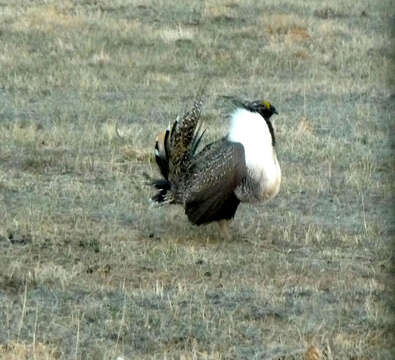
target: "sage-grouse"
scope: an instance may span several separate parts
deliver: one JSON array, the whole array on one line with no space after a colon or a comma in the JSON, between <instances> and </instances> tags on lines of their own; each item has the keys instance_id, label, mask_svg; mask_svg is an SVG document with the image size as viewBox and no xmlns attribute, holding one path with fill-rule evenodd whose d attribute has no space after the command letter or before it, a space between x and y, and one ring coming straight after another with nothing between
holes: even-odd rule
<instances>
[{"instance_id":1,"label":"sage-grouse","mask_svg":"<svg viewBox=\"0 0 395 360\"><path fill-rule=\"evenodd\" d=\"M271 116L278 113L273 105L266 101L259 101L247 102L232 98L233 103L236 107L230 117L230 127L226 136L204 147L201 151L197 151L200 142L204 134L200 120L202 100L196 100L192 109L176 120L173 124L156 138L155 151L156 162L163 178L152 182L158 193L151 199L157 203L180 204L184 206L187 217L194 224L199 225L217 221L225 237L231 238L227 221L233 218L240 202L259 202L273 198L280 191L281 173L275 150L275 136L273 126L270 120Z\"/></svg>"}]
</instances>

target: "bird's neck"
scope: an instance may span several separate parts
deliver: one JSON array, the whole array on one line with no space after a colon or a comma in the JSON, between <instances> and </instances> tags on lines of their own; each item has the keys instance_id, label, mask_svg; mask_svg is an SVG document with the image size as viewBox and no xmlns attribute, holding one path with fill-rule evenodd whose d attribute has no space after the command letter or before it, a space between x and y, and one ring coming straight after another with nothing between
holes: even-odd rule
<instances>
[{"instance_id":1,"label":"bird's neck","mask_svg":"<svg viewBox=\"0 0 395 360\"><path fill-rule=\"evenodd\" d=\"M228 140L234 142L239 142L244 146L246 163L248 168L253 168L267 166L271 166L275 160L275 157L273 145L273 134L267 123L259 113L249 111L245 109L237 108L231 116L230 128L228 136Z\"/></svg>"},{"instance_id":2,"label":"bird's neck","mask_svg":"<svg viewBox=\"0 0 395 360\"><path fill-rule=\"evenodd\" d=\"M257 113L242 109L238 109L232 114L230 130L228 136L228 140L234 142L239 142L244 146L245 154L245 160L247 168L247 176L254 185L247 189L239 188L236 192L236 196L242 201L250 201L255 198L258 201L267 200L273 197L278 193L281 181L281 170L276 155L274 147L273 129L269 127L270 123L263 119L261 115Z\"/></svg>"}]
</instances>

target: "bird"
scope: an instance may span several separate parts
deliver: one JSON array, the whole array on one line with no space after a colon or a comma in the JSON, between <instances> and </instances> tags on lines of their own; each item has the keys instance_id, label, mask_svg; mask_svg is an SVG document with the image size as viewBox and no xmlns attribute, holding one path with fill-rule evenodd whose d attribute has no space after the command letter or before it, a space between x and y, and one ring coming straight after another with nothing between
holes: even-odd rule
<instances>
[{"instance_id":1,"label":"bird","mask_svg":"<svg viewBox=\"0 0 395 360\"><path fill-rule=\"evenodd\" d=\"M234 110L230 113L228 131L223 137L205 146L199 151L199 147L206 130L202 129L201 117L203 100L199 97L195 99L192 109L177 117L174 123L156 137L154 151L155 159L162 177L151 182L157 192L151 199L153 203L160 205L169 204L179 204L183 206L187 217L192 224L199 225L217 222L225 239L232 239L229 223L234 217L240 203L258 203L272 199L279 193L281 181L281 171L276 152L276 141L275 132L271 117L279 112L269 101L263 100L248 101L233 97L227 97L234 104Z\"/></svg>"}]
</instances>

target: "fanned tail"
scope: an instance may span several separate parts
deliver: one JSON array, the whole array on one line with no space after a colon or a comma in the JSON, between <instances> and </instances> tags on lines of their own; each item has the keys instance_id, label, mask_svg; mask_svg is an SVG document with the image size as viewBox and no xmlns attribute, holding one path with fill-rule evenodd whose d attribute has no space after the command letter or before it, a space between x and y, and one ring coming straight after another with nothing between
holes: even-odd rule
<instances>
[{"instance_id":1,"label":"fanned tail","mask_svg":"<svg viewBox=\"0 0 395 360\"><path fill-rule=\"evenodd\" d=\"M163 179L155 180L151 183L159 192L151 198L153 202L160 203L173 203L177 202L176 193L176 189L186 173L191 160L196 153L205 131L202 127L200 120L202 103L203 103L201 95L195 102L191 110L186 112L181 118L177 117L173 124L157 136L155 144L155 158Z\"/></svg>"},{"instance_id":2,"label":"fanned tail","mask_svg":"<svg viewBox=\"0 0 395 360\"><path fill-rule=\"evenodd\" d=\"M167 148L169 151L169 175L171 180L176 181L185 173L186 169L189 164L190 158L192 154L191 150L198 125L200 119L202 103L202 99L200 98L195 101L192 109L184 114L182 118L175 121L172 127L169 138L169 145Z\"/></svg>"}]
</instances>

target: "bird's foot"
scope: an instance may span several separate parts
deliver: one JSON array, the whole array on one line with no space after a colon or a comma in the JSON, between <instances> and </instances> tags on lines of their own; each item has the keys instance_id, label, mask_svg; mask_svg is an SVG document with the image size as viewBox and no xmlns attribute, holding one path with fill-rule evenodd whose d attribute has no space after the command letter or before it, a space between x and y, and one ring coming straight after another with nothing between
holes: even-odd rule
<instances>
[{"instance_id":1,"label":"bird's foot","mask_svg":"<svg viewBox=\"0 0 395 360\"><path fill-rule=\"evenodd\" d=\"M227 220L223 219L225 220L220 220L218 223L221 233L225 241L230 241L232 240L232 236L229 225L229 220Z\"/></svg>"}]
</instances>

